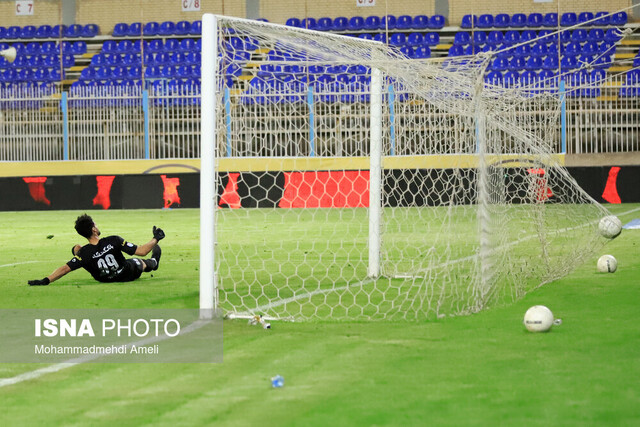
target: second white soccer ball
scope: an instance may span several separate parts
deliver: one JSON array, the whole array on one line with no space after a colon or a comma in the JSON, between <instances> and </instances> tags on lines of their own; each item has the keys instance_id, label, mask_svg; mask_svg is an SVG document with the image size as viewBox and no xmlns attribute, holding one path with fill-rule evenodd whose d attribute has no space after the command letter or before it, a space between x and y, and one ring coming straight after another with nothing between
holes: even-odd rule
<instances>
[{"instance_id":1,"label":"second white soccer ball","mask_svg":"<svg viewBox=\"0 0 640 427\"><path fill-rule=\"evenodd\" d=\"M606 238L612 239L616 237L621 233L622 225L620 219L615 216L611 215L602 218L599 223L599 230L602 235Z\"/></svg>"},{"instance_id":2,"label":"second white soccer ball","mask_svg":"<svg viewBox=\"0 0 640 427\"><path fill-rule=\"evenodd\" d=\"M597 271L604 273L614 273L617 269L617 262L616 258L611 255L603 255L598 259L597 264Z\"/></svg>"},{"instance_id":3,"label":"second white soccer ball","mask_svg":"<svg viewBox=\"0 0 640 427\"><path fill-rule=\"evenodd\" d=\"M542 305L537 305L529 308L525 314L524 319L524 324L527 330L531 332L545 332L550 330L554 322L554 316L550 309Z\"/></svg>"}]
</instances>

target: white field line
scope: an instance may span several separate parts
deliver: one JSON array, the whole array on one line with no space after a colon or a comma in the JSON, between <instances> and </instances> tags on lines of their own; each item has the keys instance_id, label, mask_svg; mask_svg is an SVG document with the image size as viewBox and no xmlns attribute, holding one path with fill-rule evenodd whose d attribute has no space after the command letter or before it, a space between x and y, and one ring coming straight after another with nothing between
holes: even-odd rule
<instances>
[{"instance_id":1,"label":"white field line","mask_svg":"<svg viewBox=\"0 0 640 427\"><path fill-rule=\"evenodd\" d=\"M6 267L10 267L20 265L26 264L43 262L44 261L34 260L32 261L27 261L15 263L0 265L0 268Z\"/></svg>"},{"instance_id":2,"label":"white field line","mask_svg":"<svg viewBox=\"0 0 640 427\"><path fill-rule=\"evenodd\" d=\"M228 313L227 318L246 318L265 311L274 308L299 300L312 297L316 295L345 290L355 287L363 286L374 281L373 279L368 279L358 282L328 289L320 289L305 293L281 300L262 305L247 311L235 313ZM478 257L478 253L444 263L437 266L440 268L471 260ZM593 224L595 220L584 224L569 228L563 228L558 231L562 232L567 232ZM526 240L536 237L535 235L529 235L509 243L504 246L509 247ZM628 215L635 212L640 211L640 208L636 208L615 215L618 217ZM416 276L404 275L397 275L392 278L405 279L411 279ZM433 267L419 271L422 273L428 272L435 267ZM499 250L495 248L493 251Z\"/></svg>"},{"instance_id":3,"label":"white field line","mask_svg":"<svg viewBox=\"0 0 640 427\"><path fill-rule=\"evenodd\" d=\"M59 372L64 369L83 363L89 362L102 357L107 357L110 355L98 354L91 354L61 362L31 371L26 372L10 378L4 378L0 379L0 387L8 386L38 378L49 373ZM160 335L162 336L152 337L126 344L127 347L148 345L165 340L172 337L166 335ZM180 331L179 336L192 332L206 325L209 321L198 320L192 323Z\"/></svg>"}]
</instances>

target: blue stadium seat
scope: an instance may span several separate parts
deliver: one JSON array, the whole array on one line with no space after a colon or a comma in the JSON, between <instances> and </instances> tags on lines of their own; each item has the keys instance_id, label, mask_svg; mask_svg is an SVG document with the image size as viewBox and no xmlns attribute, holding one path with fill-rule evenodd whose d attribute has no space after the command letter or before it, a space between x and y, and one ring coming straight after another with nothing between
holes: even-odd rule
<instances>
[{"instance_id":1,"label":"blue stadium seat","mask_svg":"<svg viewBox=\"0 0 640 427\"><path fill-rule=\"evenodd\" d=\"M604 39L606 42L611 42L615 43L623 36L617 28L611 28L607 30L605 34Z\"/></svg>"},{"instance_id":2,"label":"blue stadium seat","mask_svg":"<svg viewBox=\"0 0 640 427\"><path fill-rule=\"evenodd\" d=\"M354 16L349 19L348 30L351 31L359 31L363 29L364 27L364 18L360 16Z\"/></svg>"},{"instance_id":3,"label":"blue stadium seat","mask_svg":"<svg viewBox=\"0 0 640 427\"><path fill-rule=\"evenodd\" d=\"M21 31L21 27L17 26L11 26L7 28L5 39L19 39L20 37Z\"/></svg>"},{"instance_id":4,"label":"blue stadium seat","mask_svg":"<svg viewBox=\"0 0 640 427\"><path fill-rule=\"evenodd\" d=\"M514 69L507 72L503 75L503 85L506 87L511 87L517 85L519 82L519 74L517 69Z\"/></svg>"},{"instance_id":5,"label":"blue stadium seat","mask_svg":"<svg viewBox=\"0 0 640 427\"><path fill-rule=\"evenodd\" d=\"M441 29L445 26L446 20L444 16L442 15L432 15L429 19L429 28L432 29Z\"/></svg>"},{"instance_id":6,"label":"blue stadium seat","mask_svg":"<svg viewBox=\"0 0 640 427\"><path fill-rule=\"evenodd\" d=\"M101 67L87 67L82 70L80 74L80 79L83 80L91 80L95 79L96 75L96 70Z\"/></svg>"},{"instance_id":7,"label":"blue stadium seat","mask_svg":"<svg viewBox=\"0 0 640 427\"><path fill-rule=\"evenodd\" d=\"M603 30L599 28L594 28L589 31L587 37L587 41L596 42L598 43L604 41L604 34L605 36L604 30Z\"/></svg>"},{"instance_id":8,"label":"blue stadium seat","mask_svg":"<svg viewBox=\"0 0 640 427\"><path fill-rule=\"evenodd\" d=\"M640 83L640 70L632 70L627 73L626 78L626 84L635 84ZM593 71L597 71L599 70L595 70Z\"/></svg>"},{"instance_id":9,"label":"blue stadium seat","mask_svg":"<svg viewBox=\"0 0 640 427\"><path fill-rule=\"evenodd\" d=\"M374 40L382 43L385 44L387 43L387 38L385 33L376 33L373 38Z\"/></svg>"},{"instance_id":10,"label":"blue stadium seat","mask_svg":"<svg viewBox=\"0 0 640 427\"><path fill-rule=\"evenodd\" d=\"M571 42L567 44L562 46L562 51L563 55L567 55L572 56L578 55L581 51L581 46L579 43L575 42Z\"/></svg>"},{"instance_id":11,"label":"blue stadium seat","mask_svg":"<svg viewBox=\"0 0 640 427\"><path fill-rule=\"evenodd\" d=\"M571 41L571 30L562 30L559 34L560 42L563 43L567 43Z\"/></svg>"},{"instance_id":12,"label":"blue stadium seat","mask_svg":"<svg viewBox=\"0 0 640 427\"><path fill-rule=\"evenodd\" d=\"M415 49L411 46L404 46L400 48L400 52L405 56L409 58L414 58Z\"/></svg>"},{"instance_id":13,"label":"blue stadium seat","mask_svg":"<svg viewBox=\"0 0 640 427\"><path fill-rule=\"evenodd\" d=\"M170 79L175 77L177 76L177 72L176 67L172 66L165 66L164 68L163 66L161 73L162 77ZM239 67L238 64L231 64L238 67Z\"/></svg>"},{"instance_id":14,"label":"blue stadium seat","mask_svg":"<svg viewBox=\"0 0 640 427\"><path fill-rule=\"evenodd\" d=\"M615 52L615 43L613 42L609 42L605 41L599 45L599 49L598 50L599 54L604 55L613 55Z\"/></svg>"},{"instance_id":15,"label":"blue stadium seat","mask_svg":"<svg viewBox=\"0 0 640 427\"><path fill-rule=\"evenodd\" d=\"M611 55L599 55L593 64L593 67L598 68L606 68L610 67L613 63L613 61L611 57Z\"/></svg>"},{"instance_id":16,"label":"blue stadium seat","mask_svg":"<svg viewBox=\"0 0 640 427\"><path fill-rule=\"evenodd\" d=\"M477 23L477 27L485 29L494 27L494 19L493 15L489 14L483 14L479 16Z\"/></svg>"},{"instance_id":17,"label":"blue stadium seat","mask_svg":"<svg viewBox=\"0 0 640 427\"><path fill-rule=\"evenodd\" d=\"M513 15L512 16L510 20L510 27L520 28L521 27L525 27L527 22L527 17L525 14L521 13L517 13Z\"/></svg>"},{"instance_id":18,"label":"blue stadium seat","mask_svg":"<svg viewBox=\"0 0 640 427\"><path fill-rule=\"evenodd\" d=\"M112 40L107 40L103 43L102 48L101 52L105 53L116 53L118 50L118 45L116 41Z\"/></svg>"},{"instance_id":19,"label":"blue stadium seat","mask_svg":"<svg viewBox=\"0 0 640 427\"><path fill-rule=\"evenodd\" d=\"M127 35L129 27L127 23L116 23L113 30L112 35L115 37L123 37Z\"/></svg>"},{"instance_id":20,"label":"blue stadium seat","mask_svg":"<svg viewBox=\"0 0 640 427\"><path fill-rule=\"evenodd\" d=\"M468 14L463 16L460 27L466 29L474 28L477 27L478 19L477 15L474 15Z\"/></svg>"},{"instance_id":21,"label":"blue stadium seat","mask_svg":"<svg viewBox=\"0 0 640 427\"><path fill-rule=\"evenodd\" d=\"M183 20L182 21L178 21L175 26L174 34L177 35L188 35L191 27L191 23L189 21Z\"/></svg>"},{"instance_id":22,"label":"blue stadium seat","mask_svg":"<svg viewBox=\"0 0 640 427\"><path fill-rule=\"evenodd\" d=\"M389 44L393 46L402 46L406 44L407 39L404 33L395 33L393 34L392 34L389 40Z\"/></svg>"},{"instance_id":23,"label":"blue stadium seat","mask_svg":"<svg viewBox=\"0 0 640 427\"><path fill-rule=\"evenodd\" d=\"M430 58L431 56L431 51L429 47L424 45L416 47L416 50L414 56L417 59L423 59Z\"/></svg>"},{"instance_id":24,"label":"blue stadium seat","mask_svg":"<svg viewBox=\"0 0 640 427\"><path fill-rule=\"evenodd\" d=\"M380 17L376 16L377 15L373 15L365 18L364 27L362 27L366 30L376 30L380 29ZM335 19L334 21L334 26L335 24Z\"/></svg>"},{"instance_id":25,"label":"blue stadium seat","mask_svg":"<svg viewBox=\"0 0 640 427\"><path fill-rule=\"evenodd\" d=\"M29 25L22 27L22 28L20 32L20 38L25 39L30 39L35 38L35 36L37 29L34 25Z\"/></svg>"},{"instance_id":26,"label":"blue stadium seat","mask_svg":"<svg viewBox=\"0 0 640 427\"><path fill-rule=\"evenodd\" d=\"M161 35L167 36L174 35L176 32L176 24L172 21L165 21L160 24L160 26L158 30L158 34Z\"/></svg>"},{"instance_id":27,"label":"blue stadium seat","mask_svg":"<svg viewBox=\"0 0 640 427\"><path fill-rule=\"evenodd\" d=\"M401 15L397 17L396 24L396 29L400 29L404 30L409 29L412 27L413 23L413 18L409 15Z\"/></svg>"},{"instance_id":28,"label":"blue stadium seat","mask_svg":"<svg viewBox=\"0 0 640 427\"><path fill-rule=\"evenodd\" d=\"M127 77L130 79L141 79L142 77L142 67L137 65L129 68L127 72Z\"/></svg>"},{"instance_id":29,"label":"blue stadium seat","mask_svg":"<svg viewBox=\"0 0 640 427\"><path fill-rule=\"evenodd\" d=\"M521 85L529 86L534 84L538 82L538 76L535 70L537 69L529 69L528 65L527 64L527 71L524 71L520 76L520 81Z\"/></svg>"},{"instance_id":30,"label":"blue stadium seat","mask_svg":"<svg viewBox=\"0 0 640 427\"><path fill-rule=\"evenodd\" d=\"M558 25L558 14L554 12L552 12L544 15L543 22L542 26L547 27L557 27Z\"/></svg>"},{"instance_id":31,"label":"blue stadium seat","mask_svg":"<svg viewBox=\"0 0 640 427\"><path fill-rule=\"evenodd\" d=\"M523 45L519 45L512 50L513 52L513 56L516 57L522 58L526 58L530 56L530 49L529 45L525 44Z\"/></svg>"},{"instance_id":32,"label":"blue stadium seat","mask_svg":"<svg viewBox=\"0 0 640 427\"><path fill-rule=\"evenodd\" d=\"M557 56L549 55L543 60L542 68L548 70L557 70L559 66L559 61Z\"/></svg>"},{"instance_id":33,"label":"blue stadium seat","mask_svg":"<svg viewBox=\"0 0 640 427\"><path fill-rule=\"evenodd\" d=\"M176 39L166 39L164 42L164 51L167 52L172 52L180 50L180 42Z\"/></svg>"},{"instance_id":34,"label":"blue stadium seat","mask_svg":"<svg viewBox=\"0 0 640 427\"><path fill-rule=\"evenodd\" d=\"M496 57L491 64L491 69L497 71L504 71L508 69L509 65L509 60L506 58Z\"/></svg>"},{"instance_id":35,"label":"blue stadium seat","mask_svg":"<svg viewBox=\"0 0 640 427\"><path fill-rule=\"evenodd\" d=\"M339 17L335 18L331 24L333 28L333 31L340 31L338 32L346 31L349 26L349 21L346 17L342 16L337 16Z\"/></svg>"},{"instance_id":36,"label":"blue stadium seat","mask_svg":"<svg viewBox=\"0 0 640 427\"><path fill-rule=\"evenodd\" d=\"M180 50L186 53L186 52L190 52L195 50L195 43L193 39L185 38L181 40L180 41Z\"/></svg>"},{"instance_id":37,"label":"blue stadium seat","mask_svg":"<svg viewBox=\"0 0 640 427\"><path fill-rule=\"evenodd\" d=\"M560 24L562 26L573 26L577 24L577 17L576 13L572 12L566 12L561 15Z\"/></svg>"},{"instance_id":38,"label":"blue stadium seat","mask_svg":"<svg viewBox=\"0 0 640 427\"><path fill-rule=\"evenodd\" d=\"M150 21L150 22L145 23L143 29L143 35L148 37L155 36L159 35L160 31L160 25L159 23L154 21Z\"/></svg>"},{"instance_id":39,"label":"blue stadium seat","mask_svg":"<svg viewBox=\"0 0 640 427\"><path fill-rule=\"evenodd\" d=\"M201 35L202 31L202 22L199 20L192 22L191 27L189 33L191 35Z\"/></svg>"},{"instance_id":40,"label":"blue stadium seat","mask_svg":"<svg viewBox=\"0 0 640 427\"><path fill-rule=\"evenodd\" d=\"M412 46L418 46L423 44L424 42L424 38L422 34L420 33L410 33L406 41L407 45Z\"/></svg>"},{"instance_id":41,"label":"blue stadium seat","mask_svg":"<svg viewBox=\"0 0 640 427\"><path fill-rule=\"evenodd\" d=\"M533 30L526 30L521 33L520 38L520 42L527 42L537 38L537 33Z\"/></svg>"},{"instance_id":42,"label":"blue stadium seat","mask_svg":"<svg viewBox=\"0 0 640 427\"><path fill-rule=\"evenodd\" d=\"M448 52L448 56L452 57L465 55L464 54L464 50L462 45L455 45L455 44L450 47Z\"/></svg>"},{"instance_id":43,"label":"blue stadium seat","mask_svg":"<svg viewBox=\"0 0 640 427\"><path fill-rule=\"evenodd\" d=\"M169 55L171 59L170 62L174 65L180 65L186 62L186 57L184 53L180 52L175 52Z\"/></svg>"},{"instance_id":44,"label":"blue stadium seat","mask_svg":"<svg viewBox=\"0 0 640 427\"><path fill-rule=\"evenodd\" d=\"M29 55L39 55L41 51L41 48L39 43L35 42L31 42L26 44L24 50L24 54Z\"/></svg>"},{"instance_id":45,"label":"blue stadium seat","mask_svg":"<svg viewBox=\"0 0 640 427\"><path fill-rule=\"evenodd\" d=\"M505 32L504 36L503 41L506 44L516 44L520 42L520 34L518 31L514 30L510 30L506 32Z\"/></svg>"},{"instance_id":46,"label":"blue stadium seat","mask_svg":"<svg viewBox=\"0 0 640 427\"><path fill-rule=\"evenodd\" d=\"M82 55L87 52L87 45L85 41L80 40L73 43L71 49L71 53L74 55Z\"/></svg>"},{"instance_id":47,"label":"blue stadium seat","mask_svg":"<svg viewBox=\"0 0 640 427\"><path fill-rule=\"evenodd\" d=\"M503 40L503 32L494 30L489 33L487 39L487 43L494 45L501 44Z\"/></svg>"},{"instance_id":48,"label":"blue stadium seat","mask_svg":"<svg viewBox=\"0 0 640 427\"><path fill-rule=\"evenodd\" d=\"M610 22L612 25L619 26L624 26L628 21L628 16L626 12L622 11L623 12L618 12L610 16Z\"/></svg>"},{"instance_id":49,"label":"blue stadium seat","mask_svg":"<svg viewBox=\"0 0 640 427\"><path fill-rule=\"evenodd\" d=\"M424 39L426 45L431 46L435 46L439 44L440 40L439 34L435 32L429 32L431 33L426 33Z\"/></svg>"},{"instance_id":50,"label":"blue stadium seat","mask_svg":"<svg viewBox=\"0 0 640 427\"><path fill-rule=\"evenodd\" d=\"M144 78L155 79L159 78L162 76L162 72L161 67L157 66L150 66L152 67L147 67L144 73Z\"/></svg>"},{"instance_id":51,"label":"blue stadium seat","mask_svg":"<svg viewBox=\"0 0 640 427\"><path fill-rule=\"evenodd\" d=\"M110 67L120 65L122 62L122 58L120 54L118 53L109 53L107 54L103 54L104 62L106 63L102 66L105 66Z\"/></svg>"},{"instance_id":52,"label":"blue stadium seat","mask_svg":"<svg viewBox=\"0 0 640 427\"><path fill-rule=\"evenodd\" d=\"M164 45L162 39L154 39L150 41L149 42L149 43L146 50L147 51L151 53L158 53L164 51Z\"/></svg>"},{"instance_id":53,"label":"blue stadium seat","mask_svg":"<svg viewBox=\"0 0 640 427\"><path fill-rule=\"evenodd\" d=\"M587 39L587 34L588 36L587 30L583 29L577 29L573 31L571 35L571 40L575 42L582 43L584 43Z\"/></svg>"},{"instance_id":54,"label":"blue stadium seat","mask_svg":"<svg viewBox=\"0 0 640 427\"><path fill-rule=\"evenodd\" d=\"M389 30L396 29L396 24L397 20L395 16L393 15L386 15L381 17L380 29L384 30L387 29Z\"/></svg>"},{"instance_id":55,"label":"blue stadium seat","mask_svg":"<svg viewBox=\"0 0 640 427\"><path fill-rule=\"evenodd\" d=\"M542 61L541 57L537 56L530 56L526 61L525 69L530 70L538 70L542 68Z\"/></svg>"},{"instance_id":56,"label":"blue stadium seat","mask_svg":"<svg viewBox=\"0 0 640 427\"><path fill-rule=\"evenodd\" d=\"M307 17L301 21L301 28L311 29L312 30L316 30L317 28L317 22L315 18L313 18Z\"/></svg>"},{"instance_id":57,"label":"blue stadium seat","mask_svg":"<svg viewBox=\"0 0 640 427\"><path fill-rule=\"evenodd\" d=\"M474 45L482 45L486 43L487 41L487 34L483 31L475 31L473 34L473 41Z\"/></svg>"},{"instance_id":58,"label":"blue stadium seat","mask_svg":"<svg viewBox=\"0 0 640 427\"><path fill-rule=\"evenodd\" d=\"M586 43L582 46L581 54L585 55L594 55L598 54L598 44L595 42L591 41Z\"/></svg>"},{"instance_id":59,"label":"blue stadium seat","mask_svg":"<svg viewBox=\"0 0 640 427\"><path fill-rule=\"evenodd\" d=\"M111 74L111 78L115 80L122 80L126 78L127 74L127 70L126 68L121 66L117 66L112 69Z\"/></svg>"},{"instance_id":60,"label":"blue stadium seat","mask_svg":"<svg viewBox=\"0 0 640 427\"><path fill-rule=\"evenodd\" d=\"M107 63L105 59L105 54L100 53L95 55L94 55L91 60L90 65L95 67L107 65Z\"/></svg>"},{"instance_id":61,"label":"blue stadium seat","mask_svg":"<svg viewBox=\"0 0 640 427\"><path fill-rule=\"evenodd\" d=\"M429 25L429 18L425 15L418 15L413 18L411 29L412 28L413 29L420 30L427 29Z\"/></svg>"},{"instance_id":62,"label":"blue stadium seat","mask_svg":"<svg viewBox=\"0 0 640 427\"><path fill-rule=\"evenodd\" d=\"M577 56L572 56L566 55L562 57L561 64L562 69L566 70L570 70L575 69L579 67Z\"/></svg>"},{"instance_id":63,"label":"blue stadium seat","mask_svg":"<svg viewBox=\"0 0 640 427\"><path fill-rule=\"evenodd\" d=\"M459 32L455 34L453 44L456 45L466 45L470 43L471 39L470 34L466 32Z\"/></svg>"},{"instance_id":64,"label":"blue stadium seat","mask_svg":"<svg viewBox=\"0 0 640 427\"><path fill-rule=\"evenodd\" d=\"M509 66L508 69L514 71L518 71L523 70L526 66L526 62L524 58L514 56L509 62Z\"/></svg>"},{"instance_id":65,"label":"blue stadium seat","mask_svg":"<svg viewBox=\"0 0 640 427\"><path fill-rule=\"evenodd\" d=\"M49 70L46 68L39 68L34 71L33 75L33 79L36 81L44 82L49 80Z\"/></svg>"},{"instance_id":66,"label":"blue stadium seat","mask_svg":"<svg viewBox=\"0 0 640 427\"><path fill-rule=\"evenodd\" d=\"M134 49L133 42L129 40L122 40L118 42L117 41L116 51L123 54L133 52Z\"/></svg>"},{"instance_id":67,"label":"blue stadium seat","mask_svg":"<svg viewBox=\"0 0 640 427\"><path fill-rule=\"evenodd\" d=\"M137 65L141 65L141 57L139 54L133 53L127 53L121 56L122 61L121 61L123 65L130 67L131 66Z\"/></svg>"},{"instance_id":68,"label":"blue stadium seat","mask_svg":"<svg viewBox=\"0 0 640 427\"><path fill-rule=\"evenodd\" d=\"M594 14L591 12L582 12L578 14L578 22L579 24L583 24L594 19ZM589 22L591 23L585 25L590 26L595 25L595 23L593 22Z\"/></svg>"},{"instance_id":69,"label":"blue stadium seat","mask_svg":"<svg viewBox=\"0 0 640 427\"><path fill-rule=\"evenodd\" d=\"M358 34L358 38L363 39L369 40L373 40L373 35L369 33L360 33L362 34Z\"/></svg>"},{"instance_id":70,"label":"blue stadium seat","mask_svg":"<svg viewBox=\"0 0 640 427\"><path fill-rule=\"evenodd\" d=\"M48 42L43 42L40 46L40 53L43 55L49 55L53 54L58 53L57 49L56 48L56 43L52 41L46 41Z\"/></svg>"},{"instance_id":71,"label":"blue stadium seat","mask_svg":"<svg viewBox=\"0 0 640 427\"><path fill-rule=\"evenodd\" d=\"M553 56L558 57L559 55L558 45L556 44L549 44L551 45L547 45L547 55L549 56Z\"/></svg>"},{"instance_id":72,"label":"blue stadium seat","mask_svg":"<svg viewBox=\"0 0 640 427\"><path fill-rule=\"evenodd\" d=\"M52 37L51 33L52 29L53 28L49 25L42 25L37 28L35 35L36 38L48 38Z\"/></svg>"},{"instance_id":73,"label":"blue stadium seat","mask_svg":"<svg viewBox=\"0 0 640 427\"><path fill-rule=\"evenodd\" d=\"M17 77L17 71L11 68L7 68L2 71L2 81L7 82L14 82Z\"/></svg>"},{"instance_id":74,"label":"blue stadium seat","mask_svg":"<svg viewBox=\"0 0 640 427\"><path fill-rule=\"evenodd\" d=\"M318 19L317 24L317 30L320 31L331 31L333 28L333 21L331 18L327 17L322 17Z\"/></svg>"},{"instance_id":75,"label":"blue stadium seat","mask_svg":"<svg viewBox=\"0 0 640 427\"><path fill-rule=\"evenodd\" d=\"M75 24L68 26L65 32L65 37L70 38L77 38L81 37L82 33L82 26L78 24Z\"/></svg>"},{"instance_id":76,"label":"blue stadium seat","mask_svg":"<svg viewBox=\"0 0 640 427\"><path fill-rule=\"evenodd\" d=\"M599 12L597 12L595 16L598 19L595 23L595 25L603 26L607 26L611 24L611 17L609 16L609 12L603 11Z\"/></svg>"},{"instance_id":77,"label":"blue stadium seat","mask_svg":"<svg viewBox=\"0 0 640 427\"><path fill-rule=\"evenodd\" d=\"M139 22L135 22L131 24L130 24L127 32L127 36L132 37L140 36L142 33L142 24Z\"/></svg>"},{"instance_id":78,"label":"blue stadium seat","mask_svg":"<svg viewBox=\"0 0 640 427\"><path fill-rule=\"evenodd\" d=\"M485 76L484 81L487 83L494 85L502 85L502 74L501 72L497 70L492 70L494 71L491 71Z\"/></svg>"},{"instance_id":79,"label":"blue stadium seat","mask_svg":"<svg viewBox=\"0 0 640 427\"><path fill-rule=\"evenodd\" d=\"M7 30L7 28L3 26L0 26L0 39L2 39L6 38Z\"/></svg>"},{"instance_id":80,"label":"blue stadium seat","mask_svg":"<svg viewBox=\"0 0 640 427\"><path fill-rule=\"evenodd\" d=\"M538 42L531 47L531 52L530 52L532 57L537 57L541 58L547 55L547 45L544 43Z\"/></svg>"},{"instance_id":81,"label":"blue stadium seat","mask_svg":"<svg viewBox=\"0 0 640 427\"><path fill-rule=\"evenodd\" d=\"M541 27L544 19L542 14L540 13L531 13L527 18L527 26L530 27Z\"/></svg>"},{"instance_id":82,"label":"blue stadium seat","mask_svg":"<svg viewBox=\"0 0 640 427\"><path fill-rule=\"evenodd\" d=\"M100 29L99 31L99 26L96 24L87 24L82 27L81 37L88 38L94 37L98 35L99 35Z\"/></svg>"},{"instance_id":83,"label":"blue stadium seat","mask_svg":"<svg viewBox=\"0 0 640 427\"><path fill-rule=\"evenodd\" d=\"M154 58L154 64L162 66L169 65L171 64L171 54L168 52L162 52L157 54L156 54Z\"/></svg>"},{"instance_id":84,"label":"blue stadium seat","mask_svg":"<svg viewBox=\"0 0 640 427\"><path fill-rule=\"evenodd\" d=\"M494 19L493 26L496 28L506 28L510 26L510 17L509 15L505 13L500 13L502 14L497 14Z\"/></svg>"},{"instance_id":85,"label":"blue stadium seat","mask_svg":"<svg viewBox=\"0 0 640 427\"><path fill-rule=\"evenodd\" d=\"M295 17L290 17L292 18L288 18L285 23L286 26L295 27L301 27L301 21L300 19Z\"/></svg>"},{"instance_id":86,"label":"blue stadium seat","mask_svg":"<svg viewBox=\"0 0 640 427\"><path fill-rule=\"evenodd\" d=\"M42 66L43 64L43 60L41 56L39 55L35 55L28 57L28 66L32 68L37 68Z\"/></svg>"}]
</instances>

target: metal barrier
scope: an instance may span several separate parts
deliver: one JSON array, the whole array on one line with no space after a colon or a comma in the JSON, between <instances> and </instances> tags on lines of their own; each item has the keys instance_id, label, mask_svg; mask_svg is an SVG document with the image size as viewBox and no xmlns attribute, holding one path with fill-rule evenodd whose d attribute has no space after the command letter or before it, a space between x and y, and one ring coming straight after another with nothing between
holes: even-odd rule
<instances>
[{"instance_id":1,"label":"metal barrier","mask_svg":"<svg viewBox=\"0 0 640 427\"><path fill-rule=\"evenodd\" d=\"M86 87L73 88L67 93L60 92L55 86L29 87L12 86L0 89L0 161L21 161L196 158L200 157L200 88L175 85L159 80L144 91L140 86ZM269 103L259 100L265 94L231 93L227 90L223 95L225 113L219 124L221 156L342 156L365 155L368 150L367 115L368 105L362 94L352 96L346 102L334 93L314 93L305 91L294 95L296 101L271 112ZM623 73L595 83L587 83L577 80L566 82L566 153L615 153L640 151L640 84ZM385 129L386 154L405 154L413 147L409 135L402 132L402 126L409 116L416 126L420 126L420 114L433 114L428 108L416 108L417 102L404 102L399 94L389 93L384 113L390 125ZM447 152L446 148L433 146L433 150L427 150L423 154ZM561 153L565 149L560 143L560 123L558 123L558 143L554 150ZM455 123L443 121L444 125L455 126Z\"/></svg>"}]
</instances>

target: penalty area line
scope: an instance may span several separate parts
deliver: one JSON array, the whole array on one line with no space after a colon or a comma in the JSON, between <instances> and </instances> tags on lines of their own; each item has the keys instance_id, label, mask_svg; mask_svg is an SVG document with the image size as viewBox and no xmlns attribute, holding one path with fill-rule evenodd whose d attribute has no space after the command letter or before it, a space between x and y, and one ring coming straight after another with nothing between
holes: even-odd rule
<instances>
[{"instance_id":1,"label":"penalty area line","mask_svg":"<svg viewBox=\"0 0 640 427\"><path fill-rule=\"evenodd\" d=\"M10 267L20 265L26 264L43 262L44 261L37 260L33 260L31 261L27 261L14 263L8 264L0 265L0 268L6 267Z\"/></svg>"},{"instance_id":2,"label":"penalty area line","mask_svg":"<svg viewBox=\"0 0 640 427\"><path fill-rule=\"evenodd\" d=\"M93 354L71 359L31 371L20 374L10 378L0 378L0 388L16 384L38 378L50 373L54 373L80 364L89 362L102 357L108 357L111 355L101 354ZM153 337L126 344L126 348L129 349L133 346L143 346L163 341L169 338L174 338L167 335L161 335L163 336ZM181 330L178 336L181 336L197 330L206 325L210 321L201 320L197 320Z\"/></svg>"}]
</instances>

